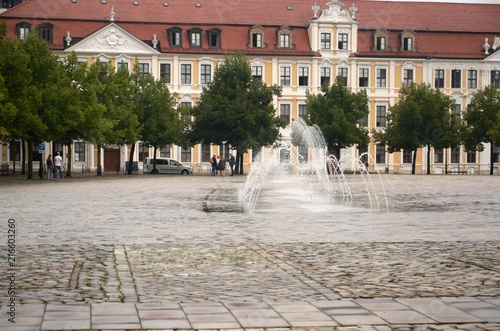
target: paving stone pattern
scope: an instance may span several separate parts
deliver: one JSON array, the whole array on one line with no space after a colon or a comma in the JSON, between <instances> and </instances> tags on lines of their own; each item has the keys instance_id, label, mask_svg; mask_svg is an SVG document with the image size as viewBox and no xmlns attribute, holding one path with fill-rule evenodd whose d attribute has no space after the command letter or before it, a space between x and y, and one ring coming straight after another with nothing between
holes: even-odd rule
<instances>
[{"instance_id":1,"label":"paving stone pattern","mask_svg":"<svg viewBox=\"0 0 500 331\"><path fill-rule=\"evenodd\" d=\"M498 187L500 177L472 176L385 176L389 200L393 205L390 211L375 211L355 206L304 212L296 201L279 201L280 191L264 192L261 208L253 214L244 213L237 197L245 177L214 178L210 176L118 176L104 178L69 178L61 182L31 181L12 178L0 180L0 197L3 219L16 219L17 233L15 269L11 269L6 258L0 259L0 330L97 330L176 329L275 330L500 330L500 232L498 200L490 194ZM16 270L16 325L9 322L8 270ZM418 200L412 204L408 200L412 192L418 192ZM3 221L1 239L5 244L7 229ZM437 180L442 189L441 196L434 194ZM272 200L285 209L270 209ZM53 192L58 192L62 198L53 199Z\"/></svg>"}]
</instances>

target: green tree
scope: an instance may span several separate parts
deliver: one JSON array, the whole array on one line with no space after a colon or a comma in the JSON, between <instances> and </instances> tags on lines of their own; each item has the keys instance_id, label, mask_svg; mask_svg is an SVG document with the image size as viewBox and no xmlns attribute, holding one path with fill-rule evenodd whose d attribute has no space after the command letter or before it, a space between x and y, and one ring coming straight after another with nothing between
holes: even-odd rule
<instances>
[{"instance_id":1,"label":"green tree","mask_svg":"<svg viewBox=\"0 0 500 331\"><path fill-rule=\"evenodd\" d=\"M133 77L126 68L121 68L117 71L108 63L104 63L97 61L90 66L85 85L90 90L88 97L93 99L95 96L98 107L93 109L94 112L100 119L95 126L90 125L88 126L90 141L96 144L98 149L98 175L102 175L102 166L100 163L100 158L101 149L111 144L123 145L128 144L132 146L129 158L129 170L132 174L132 158L134 151L136 141L138 141L140 136L141 125L138 114L136 110L137 86Z\"/></svg>"},{"instance_id":2,"label":"green tree","mask_svg":"<svg viewBox=\"0 0 500 331\"><path fill-rule=\"evenodd\" d=\"M498 128L500 109L500 91L491 86L488 86L483 89L477 91L474 95L464 115L463 120L462 139L467 151L484 151L484 143L491 143L490 168L490 175L493 175L493 167L494 163L493 154L494 143L498 143L497 135L495 133Z\"/></svg>"},{"instance_id":3,"label":"green tree","mask_svg":"<svg viewBox=\"0 0 500 331\"><path fill-rule=\"evenodd\" d=\"M11 41L5 39L6 35L6 25L4 22L0 24L0 140L4 141L8 140L11 136L11 128L15 125L15 121L17 110L15 106L9 99L9 93L8 89L6 85L4 76L7 57L10 46L8 45Z\"/></svg>"},{"instance_id":4,"label":"green tree","mask_svg":"<svg viewBox=\"0 0 500 331\"><path fill-rule=\"evenodd\" d=\"M72 166L72 151L73 141L77 139L89 139L86 135L86 122L89 118L85 112L91 110L87 103L88 99L83 96L84 91L82 84L85 78L86 72L86 64L79 64L76 54L71 54L66 59L58 62L57 71L59 79L47 87L44 91L43 99L46 104L43 119L49 129L47 136L49 141L60 142L68 146L68 160L66 160L67 176L71 176Z\"/></svg>"},{"instance_id":5,"label":"green tree","mask_svg":"<svg viewBox=\"0 0 500 331\"><path fill-rule=\"evenodd\" d=\"M157 149L168 144L172 144L177 143L180 139L183 129L182 121L176 110L177 96L171 94L168 88L165 84L164 80L156 80L150 75L140 76L139 83L141 90L137 104L143 106L143 111L142 141L154 147L154 160L152 173L156 173L156 153Z\"/></svg>"},{"instance_id":6,"label":"green tree","mask_svg":"<svg viewBox=\"0 0 500 331\"><path fill-rule=\"evenodd\" d=\"M57 69L58 63L57 57L52 54L45 41L41 40L36 32L28 34L23 40L5 40L5 50L4 59L9 65L3 65L2 74L7 92L5 101L10 103L15 107L16 111L14 122L15 126L10 129L9 135L11 139L20 139L23 143L27 141L27 149L23 157L23 173L25 173L25 159L27 154L27 179L33 179L33 145L48 140L48 127L43 118L44 114L50 107L48 98L44 98L44 94L52 84L56 84L59 78ZM44 173L40 167L40 176Z\"/></svg>"},{"instance_id":7,"label":"green tree","mask_svg":"<svg viewBox=\"0 0 500 331\"><path fill-rule=\"evenodd\" d=\"M284 124L276 115L276 110L273 104L273 96L281 96L281 87L275 85L268 86L260 80L252 78L250 63L242 54L226 55L223 65L216 67L213 79L203 91L198 103L193 109L194 120L190 132L190 139L193 144L200 142L216 144L220 145L225 141L237 150L237 158L235 168L236 173L243 173L243 154L251 148L258 148L272 144L279 137L279 130Z\"/></svg>"},{"instance_id":8,"label":"green tree","mask_svg":"<svg viewBox=\"0 0 500 331\"><path fill-rule=\"evenodd\" d=\"M440 92L439 89L434 89L428 84L413 84L405 85L400 89L400 101L389 109L385 130L384 132L374 132L374 139L388 146L388 151L391 153L404 149L413 151L412 170L412 174L415 174L416 157L418 148L425 146L427 147L427 174L430 174L430 157L431 147L438 148L446 148L456 145L459 141L459 123L458 119L450 115L450 111L451 107L454 103L452 99Z\"/></svg>"},{"instance_id":9,"label":"green tree","mask_svg":"<svg viewBox=\"0 0 500 331\"><path fill-rule=\"evenodd\" d=\"M332 86L323 85L320 93L316 95L309 92L306 93L308 114L307 121L309 125L317 125L320 129L325 139L330 153L340 159L340 150L357 144L365 147L369 141L368 131L358 126L359 120L369 114L367 93L364 90L357 93L352 92L344 86L343 78L339 76L336 81Z\"/></svg>"}]
</instances>

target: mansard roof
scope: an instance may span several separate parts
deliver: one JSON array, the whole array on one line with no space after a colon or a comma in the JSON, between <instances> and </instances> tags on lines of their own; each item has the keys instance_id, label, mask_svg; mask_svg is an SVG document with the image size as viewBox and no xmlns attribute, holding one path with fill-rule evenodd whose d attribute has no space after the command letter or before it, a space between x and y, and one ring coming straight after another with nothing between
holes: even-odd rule
<instances>
[{"instance_id":1,"label":"mansard roof","mask_svg":"<svg viewBox=\"0 0 500 331\"><path fill-rule=\"evenodd\" d=\"M69 30L72 37L80 40L110 24L110 9L115 9L114 22L133 35L147 43L156 33L162 52L201 52L187 47L180 49L169 49L167 29L177 26L184 30L196 27L206 30L220 28L223 34L222 50L203 48L202 53L217 52L221 53L243 49L245 53L275 54L312 56L307 28L313 18L312 7L316 0L262 0L240 1L183 0L29 0L0 14L1 19L9 22L9 34L14 37L17 33L14 22L29 21L35 26L43 22L51 22L54 26L54 49L64 49L63 40ZM357 56L428 56L464 58L484 58L483 42L488 37L491 42L495 36L500 36L500 5L427 2L345 0L345 10L354 4L358 10L355 14L359 30ZM374 32L378 29L386 29L390 34L393 52L377 54L372 51ZM398 34L406 29L415 32L417 53L401 54L394 51L398 46ZM248 28L256 25L265 27L264 41L269 44L266 49L245 49L249 36ZM276 49L271 41L276 42L276 30L281 26L289 26L293 32L293 48L289 50ZM182 45L188 45L187 38ZM322 10L327 8L321 4Z\"/></svg>"}]
</instances>

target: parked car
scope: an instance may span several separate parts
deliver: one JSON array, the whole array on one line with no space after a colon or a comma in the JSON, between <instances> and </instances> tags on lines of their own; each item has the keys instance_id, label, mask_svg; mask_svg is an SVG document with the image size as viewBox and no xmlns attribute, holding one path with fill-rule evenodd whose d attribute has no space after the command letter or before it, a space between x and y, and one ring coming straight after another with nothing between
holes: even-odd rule
<instances>
[{"instance_id":1,"label":"parked car","mask_svg":"<svg viewBox=\"0 0 500 331\"><path fill-rule=\"evenodd\" d=\"M156 166L154 169L154 158L148 157L144 160L143 169L143 173L153 174L164 173L177 174L181 174L185 175L192 174L192 170L190 167L182 165L181 163L173 159L168 158L156 157Z\"/></svg>"}]
</instances>

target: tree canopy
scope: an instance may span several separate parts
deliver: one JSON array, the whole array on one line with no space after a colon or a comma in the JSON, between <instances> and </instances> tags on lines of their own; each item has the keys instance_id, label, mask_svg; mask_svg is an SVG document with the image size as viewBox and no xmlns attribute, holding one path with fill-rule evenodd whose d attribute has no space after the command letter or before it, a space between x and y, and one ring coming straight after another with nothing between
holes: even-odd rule
<instances>
[{"instance_id":1,"label":"tree canopy","mask_svg":"<svg viewBox=\"0 0 500 331\"><path fill-rule=\"evenodd\" d=\"M450 110L454 102L451 98L441 93L438 89L434 89L428 84L419 84L411 83L402 87L399 94L400 98L399 102L390 107L384 132L374 132L374 139L386 145L390 153L402 150L409 150L413 152L412 173L415 174L415 165L417 149L427 145L427 173L430 174L430 155L431 147L438 148L444 148L456 145L459 141L458 131L460 122L457 117L451 117Z\"/></svg>"},{"instance_id":2,"label":"tree canopy","mask_svg":"<svg viewBox=\"0 0 500 331\"><path fill-rule=\"evenodd\" d=\"M276 115L276 110L273 104L273 97L281 95L281 87L274 85L269 87L259 79L254 79L251 74L251 66L242 54L226 55L223 63L215 69L213 80L204 88L198 103L193 109L194 120L190 132L191 144L202 142L220 145L225 141L237 150L238 159L236 165L236 171L242 173L242 155L251 148L258 148L272 144L279 137L279 130L284 124Z\"/></svg>"},{"instance_id":3,"label":"tree canopy","mask_svg":"<svg viewBox=\"0 0 500 331\"><path fill-rule=\"evenodd\" d=\"M316 95L306 92L308 113L307 122L311 125L317 125L322 132L331 154L334 154L338 159L340 156L340 150L357 144L361 146L367 146L369 142L369 138L368 131L358 125L360 119L369 114L367 92L363 90L357 93L354 93L344 86L343 78L339 76L333 85L329 86L325 85L321 87L321 93Z\"/></svg>"},{"instance_id":4,"label":"tree canopy","mask_svg":"<svg viewBox=\"0 0 500 331\"><path fill-rule=\"evenodd\" d=\"M484 151L484 143L491 143L490 170L490 174L493 175L493 144L499 144L498 131L500 126L499 122L500 110L500 91L491 86L488 86L483 89L477 91L472 98L467 110L464 114L463 120L462 137L466 150L471 151Z\"/></svg>"}]
</instances>

